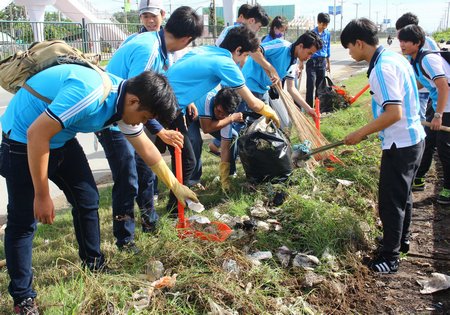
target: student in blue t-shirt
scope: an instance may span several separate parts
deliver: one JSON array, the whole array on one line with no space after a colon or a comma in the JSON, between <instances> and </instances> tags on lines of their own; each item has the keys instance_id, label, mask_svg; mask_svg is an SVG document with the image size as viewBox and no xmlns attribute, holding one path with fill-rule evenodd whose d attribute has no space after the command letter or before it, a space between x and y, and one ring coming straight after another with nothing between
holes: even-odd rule
<instances>
[{"instance_id":1,"label":"student in blue t-shirt","mask_svg":"<svg viewBox=\"0 0 450 315\"><path fill-rule=\"evenodd\" d=\"M146 32L151 32L160 31L162 23L165 17L165 11L161 0L141 0L139 6L139 16L142 26L137 33L133 33L124 40L121 45L123 45L134 38L139 34Z\"/></svg>"},{"instance_id":2,"label":"student in blue t-shirt","mask_svg":"<svg viewBox=\"0 0 450 315\"><path fill-rule=\"evenodd\" d=\"M233 122L243 122L243 114L235 111L241 100L239 94L234 90L230 88L223 88L220 90L214 89L194 102L198 110L199 119L193 121L189 127L188 133L194 149L197 163L191 178L192 184L200 183L202 172L202 165L201 156L203 141L200 133L200 129L206 134L210 134L216 139L221 140L221 162L230 163L230 173L234 173L236 168L235 162L237 155L237 147L235 141L237 137L237 133L232 127ZM229 176L221 176L221 182L223 190L230 190Z\"/></svg>"},{"instance_id":3,"label":"student in blue t-shirt","mask_svg":"<svg viewBox=\"0 0 450 315\"><path fill-rule=\"evenodd\" d=\"M278 73L279 77L286 79L287 89L294 101L302 107L310 116L315 116L314 110L308 105L295 87L294 78L295 80L295 70L298 60L302 62L308 60L314 53L322 48L322 42L319 36L314 31L307 31L302 35L293 43L280 39L278 39L262 44L263 53L266 60L272 64ZM272 83L270 79L259 65L250 57L242 69L246 83L251 92L258 98L268 103L268 91ZM243 112L248 112L249 110L245 101L239 106L238 111Z\"/></svg>"},{"instance_id":4,"label":"student in blue t-shirt","mask_svg":"<svg viewBox=\"0 0 450 315\"><path fill-rule=\"evenodd\" d=\"M121 249L137 252L134 240L135 221L134 216L134 200L138 204L141 214L142 232L155 232L158 217L154 205L154 175L142 160L134 151L122 133L115 127L102 130L96 133L103 147L111 169L114 182L113 191L113 231L117 240L116 245ZM139 74L146 70L151 70L158 73L164 73L171 64L171 54L175 51L185 48L190 42L201 35L203 27L202 21L192 8L184 6L176 9L171 15L164 28L157 32L147 32L140 34L117 50L107 66L107 71L125 79ZM146 125L150 132L156 135L171 147L176 146L181 147L184 160L188 160L193 155L188 138L183 139L183 133L188 134L183 129L184 124L178 126L179 131L165 129L155 120L151 120ZM189 167L185 167L185 178L190 179ZM172 193L171 198L176 200ZM175 121L181 121L181 117Z\"/></svg>"},{"instance_id":5,"label":"student in blue t-shirt","mask_svg":"<svg viewBox=\"0 0 450 315\"><path fill-rule=\"evenodd\" d=\"M264 9L259 5L255 5L249 9L245 16L238 22L231 26L226 27L221 33L214 44L219 47L230 30L236 27L244 25L257 35L262 26L267 26L269 22L269 19ZM274 84L278 83L280 79L276 71L272 65L265 59L260 49L250 52L250 56L260 64L272 80ZM240 67L242 68L244 64L240 63Z\"/></svg>"},{"instance_id":6,"label":"student in blue t-shirt","mask_svg":"<svg viewBox=\"0 0 450 315\"><path fill-rule=\"evenodd\" d=\"M323 43L322 48L315 53L306 63L306 73L307 77L306 92L306 101L310 106L314 107L314 95L317 95L317 89L319 85L323 80L327 72L330 72L331 68L330 59L330 54L331 36L327 28L330 21L329 13L319 13L317 19L317 26L312 30L319 35ZM299 67L302 68L302 63Z\"/></svg>"},{"instance_id":7,"label":"student in blue t-shirt","mask_svg":"<svg viewBox=\"0 0 450 315\"><path fill-rule=\"evenodd\" d=\"M450 66L446 60L440 55L436 53L430 53L424 48L425 42L425 33L419 25L409 24L398 31L398 38L403 53L411 58L411 64L413 65L419 87L424 87L429 91L434 115L429 115L426 120L432 125L425 127L426 136L425 149L419 169L414 180L413 190L425 190L425 176L431 165L436 147L443 170L443 187L436 199L439 204L450 204L450 133L446 131L440 131L440 126L450 126Z\"/></svg>"},{"instance_id":8,"label":"student in blue t-shirt","mask_svg":"<svg viewBox=\"0 0 450 315\"><path fill-rule=\"evenodd\" d=\"M279 118L270 106L265 104L254 96L245 84L245 80L241 71L237 64L241 62L245 63L248 56L249 52L257 50L259 46L259 42L254 33L245 26L240 26L231 29L219 47L215 46L203 46L195 49L188 53L169 69L167 76L177 98L180 107L184 109L190 104L216 87L219 83L235 89L238 93L247 103L252 110L272 120L279 126ZM228 176L230 172L230 163L221 162L220 167L220 171L221 175Z\"/></svg>"},{"instance_id":9,"label":"student in blue t-shirt","mask_svg":"<svg viewBox=\"0 0 450 315\"><path fill-rule=\"evenodd\" d=\"M421 125L419 113L420 109L416 79L412 68L406 58L395 52L385 50L379 43L376 24L365 18L353 20L344 28L341 34L341 42L344 48L349 49L349 55L358 62L364 60L369 63L368 73L372 97L372 109L374 120L345 137L344 144L353 145L358 143L365 137L377 131L381 140L382 148L379 183L379 214L383 227L383 234L382 245L378 255L372 259L368 266L372 271L379 273L395 273L398 269L400 252L408 252L409 246L411 215L413 206L411 188L413 180L419 166L424 146L425 133Z\"/></svg>"},{"instance_id":10,"label":"student in blue t-shirt","mask_svg":"<svg viewBox=\"0 0 450 315\"><path fill-rule=\"evenodd\" d=\"M263 43L271 41L275 39L279 39L284 37L284 35L288 28L288 23L287 19L281 16L276 16L272 21L270 24L270 28L269 32L270 33L263 37L263 38L261 42Z\"/></svg>"},{"instance_id":11,"label":"student in blue t-shirt","mask_svg":"<svg viewBox=\"0 0 450 315\"><path fill-rule=\"evenodd\" d=\"M2 139L0 150L0 175L5 178L8 191L8 213L4 244L8 273L10 277L9 292L13 298L16 311L23 314L26 310L38 313L34 300L37 294L32 287L32 245L37 223L52 224L55 219L55 209L49 191L49 179L53 181L64 193L72 207L73 224L82 265L93 271L105 269L105 259L100 249L100 233L98 212L99 198L96 184L82 148L75 137L78 132L87 133L96 131L116 123L144 161L175 194L182 204L187 199L197 199L195 194L176 180L154 145L143 132L142 123L157 117L161 122L168 123L176 116L176 99L166 77L147 71L127 81L111 74L107 75L113 87L103 102L104 89L103 80L95 70L78 65L60 65L41 71L25 82L30 88L48 100L46 101L30 93L28 88L22 88L14 95L1 119Z\"/></svg>"}]
</instances>

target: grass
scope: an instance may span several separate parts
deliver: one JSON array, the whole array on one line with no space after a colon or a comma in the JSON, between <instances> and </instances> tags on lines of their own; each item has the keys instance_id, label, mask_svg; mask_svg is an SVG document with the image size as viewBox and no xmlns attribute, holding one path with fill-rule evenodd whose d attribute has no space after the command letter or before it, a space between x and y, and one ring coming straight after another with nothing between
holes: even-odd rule
<instances>
[{"instance_id":1,"label":"grass","mask_svg":"<svg viewBox=\"0 0 450 315\"><path fill-rule=\"evenodd\" d=\"M340 263L340 277L352 277L353 252L367 248L367 234L377 234L373 202L376 198L380 151L378 140L369 139L354 147L339 147L335 152L345 165L333 165L333 169L321 167L312 170L297 168L286 184L262 184L256 187L246 184L241 165L238 165L238 177L232 181L233 190L225 196L214 179L218 173L218 158L203 153L204 171L203 180L207 187L206 191L199 193L200 200L206 205L206 215L212 218L212 209L235 216L249 215L249 209L258 200L269 203L277 192L283 191L289 197L281 207L282 211L272 217L281 223L282 231L257 232L238 240L232 240L222 243L211 243L193 239L179 239L171 221L163 214L157 235L145 235L136 227L136 242L143 252L134 256L117 251L112 233L111 210L111 188L101 189L100 209L102 249L116 274L93 274L80 268L70 210L59 211L55 223L51 226L39 225L34 242L33 261L35 290L39 293L38 302L45 314L205 314L212 311L214 305L243 314L274 314L284 308L287 313L327 312L326 299L319 305L307 306L306 301L321 292L314 289L306 289L300 285L306 272L295 268L282 268L276 256L255 267L244 255L259 250L269 250L275 253L280 246L321 257L324 251L335 255ZM339 140L371 119L367 93L350 107L322 120L323 132L330 141ZM155 291L147 306L141 310L134 308L133 292L148 292L150 282L145 274L146 266L155 259L162 262L168 275L178 274L174 288ZM0 314L10 313L12 301L7 292L8 276L4 268L0 274ZM363 74L349 79L345 84L352 95L368 82ZM235 260L240 268L239 275L227 273L222 268L223 262L230 259ZM329 279L334 279L337 275L326 263L315 271ZM164 197L156 208L160 214L164 213ZM354 182L349 186L341 185L337 179L345 179ZM370 231L364 231L363 225L369 223ZM161 186L163 197L168 191ZM5 256L1 245L0 258Z\"/></svg>"}]
</instances>

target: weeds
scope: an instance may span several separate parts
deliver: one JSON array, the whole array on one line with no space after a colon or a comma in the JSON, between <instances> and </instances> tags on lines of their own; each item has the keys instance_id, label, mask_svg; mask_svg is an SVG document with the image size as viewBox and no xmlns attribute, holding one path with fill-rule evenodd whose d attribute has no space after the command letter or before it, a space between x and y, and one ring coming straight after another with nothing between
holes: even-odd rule
<instances>
[{"instance_id":1,"label":"weeds","mask_svg":"<svg viewBox=\"0 0 450 315\"><path fill-rule=\"evenodd\" d=\"M358 288L352 279L363 277L355 266L353 252L367 247L367 234L376 233L374 211L378 178L379 142L372 137L355 147L342 147L334 151L345 165L334 165L330 168L320 167L310 170L304 168L296 169L286 184L266 183L255 187L246 183L242 167L238 163L238 177L232 180L233 191L226 196L221 192L219 183L213 179L218 175L217 158L203 153L204 181L208 190L199 193L200 200L206 205L206 215L212 217L212 209L235 216L247 215L257 199L269 205L278 192L288 195L280 213L272 217L281 223L282 231L258 232L243 239L221 243L210 243L192 239L179 240L173 222L163 214L167 190L162 186L157 210L162 216L157 234L143 234L136 226L136 243L142 250L140 254L134 256L117 251L112 233L111 188L101 188L100 208L102 249L114 274L94 274L80 268L70 210L58 212L56 222L51 226L39 225L34 242L33 260L35 289L39 292L38 303L45 314L206 314L216 307L235 311L241 314L277 314L282 309L288 314L340 311L350 313L353 306L345 300L345 292L353 294ZM303 283L305 272L294 268L282 268L275 256L257 267L246 258L246 254L259 250L269 250L274 253L283 245L294 251L308 253L320 257L326 251L336 256L340 264L339 276L325 263L315 270L330 281L314 289L304 287ZM367 96L363 96L360 101L348 108L323 119L322 131L329 141L340 140L348 133L366 123L370 116L370 108L366 106ZM148 262L155 259L163 263L166 275L179 274L174 289L157 290L143 310L138 311L133 305L133 293L139 290L148 290L150 283L144 274ZM10 313L12 303L7 292L9 279L4 268L0 274L0 313ZM366 84L363 75L350 79L346 85L352 94ZM222 267L224 261L230 259L236 261L240 269L239 275L227 273ZM337 179L353 182L348 186L342 185ZM370 231L362 231L362 223L368 224ZM0 250L0 257L4 257L3 245Z\"/></svg>"}]
</instances>

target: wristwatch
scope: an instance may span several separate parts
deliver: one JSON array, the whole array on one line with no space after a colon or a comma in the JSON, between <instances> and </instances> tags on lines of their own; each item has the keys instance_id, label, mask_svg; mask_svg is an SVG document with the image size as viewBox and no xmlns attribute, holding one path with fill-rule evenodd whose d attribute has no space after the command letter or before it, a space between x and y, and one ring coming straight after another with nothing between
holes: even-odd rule
<instances>
[{"instance_id":1,"label":"wristwatch","mask_svg":"<svg viewBox=\"0 0 450 315\"><path fill-rule=\"evenodd\" d=\"M442 118L442 114L437 112L435 113L434 114L434 118L439 118L437 119Z\"/></svg>"}]
</instances>

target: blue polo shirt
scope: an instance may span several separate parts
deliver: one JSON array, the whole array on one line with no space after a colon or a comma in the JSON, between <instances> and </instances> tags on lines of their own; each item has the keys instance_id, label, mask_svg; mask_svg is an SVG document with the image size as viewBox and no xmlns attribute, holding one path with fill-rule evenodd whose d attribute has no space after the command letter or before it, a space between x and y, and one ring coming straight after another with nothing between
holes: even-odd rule
<instances>
[{"instance_id":1,"label":"blue polo shirt","mask_svg":"<svg viewBox=\"0 0 450 315\"><path fill-rule=\"evenodd\" d=\"M158 32L145 32L138 35L132 40L121 46L113 55L106 68L107 71L116 75L122 78L127 79L138 75L146 70L151 70L158 73L164 73L171 66L173 55L167 52L164 40L164 31L163 29Z\"/></svg>"},{"instance_id":2,"label":"blue polo shirt","mask_svg":"<svg viewBox=\"0 0 450 315\"><path fill-rule=\"evenodd\" d=\"M39 93L53 101L48 104L32 95L22 87L13 97L0 121L4 132L9 134L10 139L23 143L27 143L27 131L30 126L41 114L45 113L60 124L63 129L50 140L50 149L58 148L62 146L79 132L87 133L100 130L113 123L117 123L123 132L131 136L141 134L143 125L134 126L126 125L121 122L126 81L109 73L113 87L107 99L101 103L104 91L101 78L95 70L83 66L70 64L51 67L36 74L28 80L27 84Z\"/></svg>"},{"instance_id":3,"label":"blue polo shirt","mask_svg":"<svg viewBox=\"0 0 450 315\"><path fill-rule=\"evenodd\" d=\"M291 55L291 50L292 44L286 40L280 39L276 39L261 45L264 57L276 70L280 78L288 77L286 78L293 79L292 75L290 72L291 66L297 63L297 58ZM261 66L253 59L249 57L242 70L248 88L253 92L259 93L263 94L269 90L269 87L273 84Z\"/></svg>"},{"instance_id":4,"label":"blue polo shirt","mask_svg":"<svg viewBox=\"0 0 450 315\"><path fill-rule=\"evenodd\" d=\"M319 50L314 54L313 54L311 58L316 58L320 57L325 58L329 58L330 56L331 37L330 32L326 29L321 33L319 33L318 27L317 27L313 29L314 32L318 34L321 39L323 43L323 47Z\"/></svg>"},{"instance_id":5,"label":"blue polo shirt","mask_svg":"<svg viewBox=\"0 0 450 315\"><path fill-rule=\"evenodd\" d=\"M158 73L164 73L171 66L173 59L173 54L167 52L164 35L164 30L162 27L159 32L144 32L136 36L131 40L124 44L117 50L108 64L106 70L111 73L125 79L138 75L147 70L151 70ZM156 134L164 128L153 118L146 125L152 134ZM111 130L119 131L117 127L112 127Z\"/></svg>"},{"instance_id":6,"label":"blue polo shirt","mask_svg":"<svg viewBox=\"0 0 450 315\"><path fill-rule=\"evenodd\" d=\"M188 105L206 94L217 86L221 82L232 88L242 88L245 84L245 80L241 71L232 58L231 52L225 49L214 46L201 46L189 52L174 64L167 72L167 76L177 98L180 107L184 110Z\"/></svg>"},{"instance_id":7,"label":"blue polo shirt","mask_svg":"<svg viewBox=\"0 0 450 315\"><path fill-rule=\"evenodd\" d=\"M379 117L385 110L386 103L401 106L402 110L402 117L400 120L379 132L379 136L382 142L382 149L390 149L394 143L397 148L409 147L418 143L425 138L425 133L423 127L421 126L419 113L420 107L418 92L414 70L403 56L395 52L385 50L381 45L377 49L370 63L368 72L372 98L372 111L375 119Z\"/></svg>"}]
</instances>

